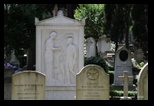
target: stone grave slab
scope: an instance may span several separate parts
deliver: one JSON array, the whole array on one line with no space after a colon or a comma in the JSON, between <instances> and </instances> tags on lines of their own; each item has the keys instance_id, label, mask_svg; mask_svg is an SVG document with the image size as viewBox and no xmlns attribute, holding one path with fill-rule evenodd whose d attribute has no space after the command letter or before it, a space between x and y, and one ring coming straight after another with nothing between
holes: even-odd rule
<instances>
[{"instance_id":1,"label":"stone grave slab","mask_svg":"<svg viewBox=\"0 0 154 106\"><path fill-rule=\"evenodd\" d=\"M81 70L77 75L76 78L76 99L79 100L109 100L109 76L104 70L104 69L97 65L88 65L86 66L82 69Z\"/></svg>"},{"instance_id":2,"label":"stone grave slab","mask_svg":"<svg viewBox=\"0 0 154 106\"><path fill-rule=\"evenodd\" d=\"M17 73L13 75L12 76L12 95L11 99L14 100L44 100L45 98L45 75L39 72L33 71L25 71Z\"/></svg>"}]
</instances>

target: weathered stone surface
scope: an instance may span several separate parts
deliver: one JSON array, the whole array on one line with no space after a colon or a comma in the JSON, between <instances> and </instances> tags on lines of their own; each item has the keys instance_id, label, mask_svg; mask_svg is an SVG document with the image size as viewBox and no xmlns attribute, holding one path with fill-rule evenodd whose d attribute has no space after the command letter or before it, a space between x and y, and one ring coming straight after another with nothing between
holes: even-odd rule
<instances>
[{"instance_id":1,"label":"weathered stone surface","mask_svg":"<svg viewBox=\"0 0 154 106\"><path fill-rule=\"evenodd\" d=\"M132 68L131 55L129 51L125 46L121 46L116 52L115 56L115 60L114 73L114 84L112 85L117 86L123 86L123 81L121 81L117 78L120 76L122 76L124 71L127 71L129 76L132 76ZM128 85L131 86L133 86L133 81L129 81Z\"/></svg>"},{"instance_id":2,"label":"weathered stone surface","mask_svg":"<svg viewBox=\"0 0 154 106\"><path fill-rule=\"evenodd\" d=\"M39 72L33 71L25 71L17 73L12 76L12 100L44 100L45 98L45 75Z\"/></svg>"},{"instance_id":3,"label":"weathered stone surface","mask_svg":"<svg viewBox=\"0 0 154 106\"><path fill-rule=\"evenodd\" d=\"M39 21L37 18L35 22L36 28L36 71L40 71L45 74L46 74L46 98L47 100L51 100L55 99L62 100L74 99L75 93L76 81L76 75L83 66L84 64L84 28L85 22L83 21L79 21L63 16L63 15L62 11L58 11L57 16L47 19ZM67 96L64 95L67 94ZM56 90L54 89L57 88ZM71 96L74 95L73 97Z\"/></svg>"},{"instance_id":4,"label":"weathered stone surface","mask_svg":"<svg viewBox=\"0 0 154 106\"><path fill-rule=\"evenodd\" d=\"M138 83L137 81L138 86L137 84L138 88L137 86L138 96L138 100L148 100L148 64L149 63L145 64L143 68L141 70L138 77Z\"/></svg>"},{"instance_id":5,"label":"weathered stone surface","mask_svg":"<svg viewBox=\"0 0 154 106\"><path fill-rule=\"evenodd\" d=\"M97 65L89 65L85 66L77 75L76 80L76 99L79 100L109 100L109 76L104 70L104 69Z\"/></svg>"}]
</instances>

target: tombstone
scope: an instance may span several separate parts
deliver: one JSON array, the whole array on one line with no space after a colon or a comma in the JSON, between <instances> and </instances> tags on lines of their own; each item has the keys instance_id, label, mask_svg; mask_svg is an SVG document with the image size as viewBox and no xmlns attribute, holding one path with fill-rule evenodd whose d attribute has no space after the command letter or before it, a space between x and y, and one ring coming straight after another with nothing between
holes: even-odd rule
<instances>
[{"instance_id":1,"label":"tombstone","mask_svg":"<svg viewBox=\"0 0 154 106\"><path fill-rule=\"evenodd\" d=\"M10 63L13 65L16 65L19 69L19 61L16 56L15 54L15 50L12 50Z\"/></svg>"},{"instance_id":2,"label":"tombstone","mask_svg":"<svg viewBox=\"0 0 154 106\"><path fill-rule=\"evenodd\" d=\"M119 81L118 76L122 76L124 71L128 71L128 75L131 76L132 76L132 68L131 55L129 51L125 46L121 46L120 49L119 47L115 54L115 59L114 74L114 82L113 86L116 86L114 87L118 86L120 89L120 85L122 89L123 83L124 82L120 80ZM133 82L134 81L129 81L129 85L128 83L129 86L133 86ZM132 87L132 89L136 89L133 87Z\"/></svg>"},{"instance_id":3,"label":"tombstone","mask_svg":"<svg viewBox=\"0 0 154 106\"><path fill-rule=\"evenodd\" d=\"M86 46L87 54L86 52L87 56L88 57L96 56L96 46L95 39L91 37L90 37L88 38L87 38L86 42Z\"/></svg>"},{"instance_id":4,"label":"tombstone","mask_svg":"<svg viewBox=\"0 0 154 106\"><path fill-rule=\"evenodd\" d=\"M133 98L129 97L128 96L128 84L129 80L132 81L133 81L133 76L128 76L128 71L124 71L123 74L123 76L119 76L119 78L118 76L119 80L123 80L124 82L124 84L123 89L124 93L123 97L120 98L120 100L131 100Z\"/></svg>"},{"instance_id":5,"label":"tombstone","mask_svg":"<svg viewBox=\"0 0 154 106\"><path fill-rule=\"evenodd\" d=\"M25 71L17 73L13 75L12 76L12 95L11 99L14 100L44 100L45 98L45 75L39 72L33 71Z\"/></svg>"},{"instance_id":6,"label":"tombstone","mask_svg":"<svg viewBox=\"0 0 154 106\"><path fill-rule=\"evenodd\" d=\"M98 53L104 53L105 51L109 51L111 47L111 43L109 38L106 37L106 35L102 35L101 38L100 36L97 43Z\"/></svg>"},{"instance_id":7,"label":"tombstone","mask_svg":"<svg viewBox=\"0 0 154 106\"><path fill-rule=\"evenodd\" d=\"M12 76L15 72L15 70L13 69L4 69L4 100L11 100L11 96L12 88L11 90L12 82Z\"/></svg>"},{"instance_id":8,"label":"tombstone","mask_svg":"<svg viewBox=\"0 0 154 106\"><path fill-rule=\"evenodd\" d=\"M146 63L142 69L140 71L138 76L137 85L138 99L139 100L148 100L148 63Z\"/></svg>"},{"instance_id":9,"label":"tombstone","mask_svg":"<svg viewBox=\"0 0 154 106\"><path fill-rule=\"evenodd\" d=\"M81 68L81 71L77 74L76 79L76 99L79 100L109 100L109 76L104 70L104 69L97 65L91 65L93 64L85 66L82 70Z\"/></svg>"},{"instance_id":10,"label":"tombstone","mask_svg":"<svg viewBox=\"0 0 154 106\"><path fill-rule=\"evenodd\" d=\"M73 99L74 101L74 97L76 92L76 75L83 66L84 64L84 28L85 22L83 21L79 21L63 16L64 15L62 11L60 10L59 10L56 17L51 18L40 21L37 18L35 22L36 28L36 71L40 71L45 74L46 74L46 100L69 100Z\"/></svg>"},{"instance_id":11,"label":"tombstone","mask_svg":"<svg viewBox=\"0 0 154 106\"><path fill-rule=\"evenodd\" d=\"M144 59L144 57L142 49L137 49L136 51L135 49L134 55L134 59L138 62L142 62Z\"/></svg>"}]
</instances>

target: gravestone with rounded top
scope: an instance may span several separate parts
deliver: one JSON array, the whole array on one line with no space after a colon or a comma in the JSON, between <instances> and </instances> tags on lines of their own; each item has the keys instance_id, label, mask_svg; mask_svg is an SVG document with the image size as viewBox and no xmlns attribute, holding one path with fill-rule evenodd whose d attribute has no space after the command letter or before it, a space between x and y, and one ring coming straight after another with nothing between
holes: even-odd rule
<instances>
[{"instance_id":1,"label":"gravestone with rounded top","mask_svg":"<svg viewBox=\"0 0 154 106\"><path fill-rule=\"evenodd\" d=\"M87 54L86 52L87 56L88 57L96 56L96 46L95 39L92 37L90 37L86 39L86 46Z\"/></svg>"},{"instance_id":2,"label":"gravestone with rounded top","mask_svg":"<svg viewBox=\"0 0 154 106\"><path fill-rule=\"evenodd\" d=\"M20 72L13 75L12 76L12 95L11 99L14 100L44 100L45 98L45 75L39 72L27 70L27 71Z\"/></svg>"},{"instance_id":3,"label":"gravestone with rounded top","mask_svg":"<svg viewBox=\"0 0 154 106\"><path fill-rule=\"evenodd\" d=\"M138 78L138 83L137 81L138 86L137 84L138 88L137 86L138 98L138 100L148 100L148 63L144 65L144 66L140 71Z\"/></svg>"},{"instance_id":4,"label":"gravestone with rounded top","mask_svg":"<svg viewBox=\"0 0 154 106\"><path fill-rule=\"evenodd\" d=\"M79 100L109 100L109 76L104 70L104 69L97 65L91 65L93 64L85 66L82 70L81 68L81 71L77 74L76 79L76 99Z\"/></svg>"},{"instance_id":5,"label":"gravestone with rounded top","mask_svg":"<svg viewBox=\"0 0 154 106\"><path fill-rule=\"evenodd\" d=\"M109 51L111 47L111 40L110 39L105 36L107 35L103 35L101 36L100 36L97 43L97 46L98 50L97 48L98 53L104 53L105 51Z\"/></svg>"}]
</instances>

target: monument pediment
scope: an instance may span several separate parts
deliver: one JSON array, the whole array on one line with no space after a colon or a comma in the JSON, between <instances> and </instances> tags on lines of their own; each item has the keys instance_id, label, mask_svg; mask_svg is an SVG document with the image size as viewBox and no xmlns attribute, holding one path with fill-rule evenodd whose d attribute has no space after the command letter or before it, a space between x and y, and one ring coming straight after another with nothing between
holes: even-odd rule
<instances>
[{"instance_id":1,"label":"monument pediment","mask_svg":"<svg viewBox=\"0 0 154 106\"><path fill-rule=\"evenodd\" d=\"M80 21L78 21L74 19L69 18L64 16L56 16L51 18L50 18L40 21L36 18L35 19L35 25L39 26L40 25L85 25L85 23Z\"/></svg>"}]
</instances>

